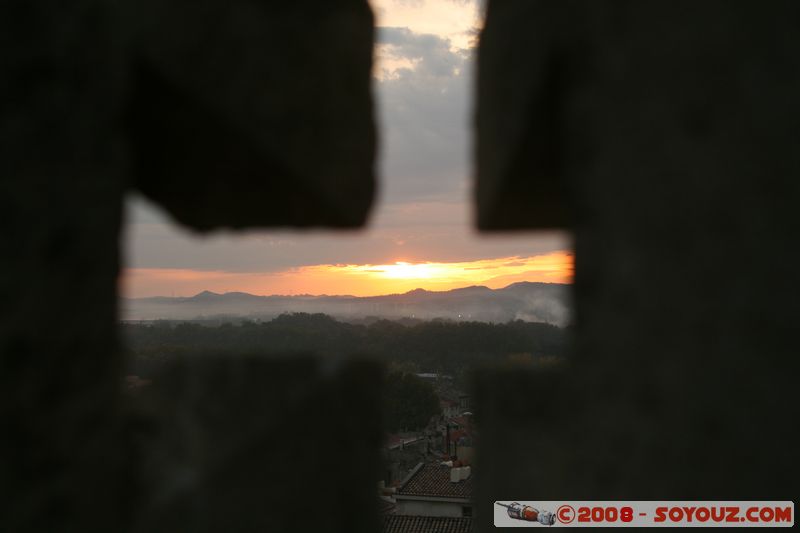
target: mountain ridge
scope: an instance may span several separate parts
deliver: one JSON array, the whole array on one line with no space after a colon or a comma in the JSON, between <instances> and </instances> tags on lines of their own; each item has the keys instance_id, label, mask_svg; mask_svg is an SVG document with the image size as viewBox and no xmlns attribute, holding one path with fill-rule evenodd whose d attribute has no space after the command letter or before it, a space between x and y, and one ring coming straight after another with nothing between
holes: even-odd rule
<instances>
[{"instance_id":1,"label":"mountain ridge","mask_svg":"<svg viewBox=\"0 0 800 533\"><path fill-rule=\"evenodd\" d=\"M437 291L421 288L412 289L403 293L390 293L375 295L358 296L350 294L315 294L305 293L293 295L285 294L267 294L263 295L240 291L215 292L208 290L204 290L192 296L171 296L161 295L141 297L122 297L123 300L182 299L194 299L200 297L219 297L229 295L237 295L261 298L371 298L390 296L406 295L414 293L432 293L439 294L466 291L476 289L488 291L501 291L517 287L544 286L560 286L569 287L570 284L546 282L532 282L522 281L512 283L503 287L492 289L484 285L473 285Z\"/></svg>"},{"instance_id":2,"label":"mountain ridge","mask_svg":"<svg viewBox=\"0 0 800 533\"><path fill-rule=\"evenodd\" d=\"M234 317L263 319L272 318L286 312L325 313L337 318L349 319L369 317L468 320L487 322L502 322L519 319L534 322L544 322L564 326L569 320L568 300L569 284L533 282L517 282L495 290L479 284L442 291L434 291L418 288L402 293L367 296L341 295L259 295L238 291L221 293L205 290L191 296L167 297L120 298L123 320L189 320L219 317Z\"/></svg>"}]
</instances>

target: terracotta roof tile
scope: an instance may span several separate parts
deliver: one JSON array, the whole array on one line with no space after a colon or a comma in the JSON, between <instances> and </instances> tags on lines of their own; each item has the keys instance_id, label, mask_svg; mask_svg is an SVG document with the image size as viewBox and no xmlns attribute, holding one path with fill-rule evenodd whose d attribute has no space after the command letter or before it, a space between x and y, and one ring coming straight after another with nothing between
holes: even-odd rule
<instances>
[{"instance_id":1,"label":"terracotta roof tile","mask_svg":"<svg viewBox=\"0 0 800 533\"><path fill-rule=\"evenodd\" d=\"M472 530L472 519L467 517L437 517L417 516L395 515L388 515L384 517L383 533L470 533Z\"/></svg>"},{"instance_id":2,"label":"terracotta roof tile","mask_svg":"<svg viewBox=\"0 0 800 533\"><path fill-rule=\"evenodd\" d=\"M433 464L423 464L399 489L397 495L441 497L471 498L473 477L454 483L450 481L450 467Z\"/></svg>"}]
</instances>

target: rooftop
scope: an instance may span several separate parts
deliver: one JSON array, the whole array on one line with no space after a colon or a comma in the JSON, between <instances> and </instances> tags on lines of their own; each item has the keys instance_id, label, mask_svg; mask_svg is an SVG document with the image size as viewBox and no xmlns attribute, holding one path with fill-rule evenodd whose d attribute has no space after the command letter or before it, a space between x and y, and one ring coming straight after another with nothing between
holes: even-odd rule
<instances>
[{"instance_id":1,"label":"rooftop","mask_svg":"<svg viewBox=\"0 0 800 533\"><path fill-rule=\"evenodd\" d=\"M472 519L467 517L439 517L417 516L395 515L388 515L384 517L383 533L469 533L472 529Z\"/></svg>"},{"instance_id":2,"label":"rooftop","mask_svg":"<svg viewBox=\"0 0 800 533\"><path fill-rule=\"evenodd\" d=\"M393 503L383 498L378 498L378 505L380 515L385 515L394 513L396 509L396 505Z\"/></svg>"},{"instance_id":3,"label":"rooftop","mask_svg":"<svg viewBox=\"0 0 800 533\"><path fill-rule=\"evenodd\" d=\"M471 425L472 421L470 416L463 414L460 415L455 417L450 418L449 421L453 423L457 424L461 426L466 426Z\"/></svg>"},{"instance_id":4,"label":"rooftop","mask_svg":"<svg viewBox=\"0 0 800 533\"><path fill-rule=\"evenodd\" d=\"M436 464L420 464L404 482L398 490L398 496L416 496L471 499L473 477L454 483L450 481L450 467Z\"/></svg>"},{"instance_id":5,"label":"rooftop","mask_svg":"<svg viewBox=\"0 0 800 533\"><path fill-rule=\"evenodd\" d=\"M462 428L457 430L450 430L450 438L451 442L459 443L462 438L470 439L470 433Z\"/></svg>"}]
</instances>

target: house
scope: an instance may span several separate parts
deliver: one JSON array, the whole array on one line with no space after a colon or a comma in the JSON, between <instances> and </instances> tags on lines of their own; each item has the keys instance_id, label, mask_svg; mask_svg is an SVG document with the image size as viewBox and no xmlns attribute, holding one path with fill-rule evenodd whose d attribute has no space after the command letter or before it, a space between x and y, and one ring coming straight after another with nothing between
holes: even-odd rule
<instances>
[{"instance_id":1,"label":"house","mask_svg":"<svg viewBox=\"0 0 800 533\"><path fill-rule=\"evenodd\" d=\"M445 419L438 429L441 437L441 449L445 455L451 458L456 458L470 465L474 460L472 413L464 413L463 415Z\"/></svg>"},{"instance_id":2,"label":"house","mask_svg":"<svg viewBox=\"0 0 800 533\"><path fill-rule=\"evenodd\" d=\"M460 407L462 410L466 410L470 409L470 396L466 394L460 394L459 397L459 401Z\"/></svg>"},{"instance_id":3,"label":"house","mask_svg":"<svg viewBox=\"0 0 800 533\"><path fill-rule=\"evenodd\" d=\"M448 399L441 399L440 402L440 406L442 411L442 415L446 418L451 418L459 415L461 411L459 402L454 400Z\"/></svg>"},{"instance_id":4,"label":"house","mask_svg":"<svg viewBox=\"0 0 800 533\"><path fill-rule=\"evenodd\" d=\"M448 466L437 464L427 464L419 463L409 474L398 487L395 498L397 515L413 515L431 517L472 517L472 505L471 501L473 481L469 467L461 468L452 468Z\"/></svg>"},{"instance_id":5,"label":"house","mask_svg":"<svg viewBox=\"0 0 800 533\"><path fill-rule=\"evenodd\" d=\"M387 515L394 514L396 510L396 506L394 502L390 498L386 497L378 497L378 511L381 516Z\"/></svg>"}]
</instances>

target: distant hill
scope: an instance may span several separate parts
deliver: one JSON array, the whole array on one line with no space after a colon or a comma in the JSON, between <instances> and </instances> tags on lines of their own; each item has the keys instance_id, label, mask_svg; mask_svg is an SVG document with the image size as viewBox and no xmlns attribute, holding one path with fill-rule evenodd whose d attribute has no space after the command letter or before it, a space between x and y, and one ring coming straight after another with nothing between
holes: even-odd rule
<instances>
[{"instance_id":1,"label":"distant hill","mask_svg":"<svg viewBox=\"0 0 800 533\"><path fill-rule=\"evenodd\" d=\"M391 318L412 318L427 320L438 318L460 321L503 322L514 320L549 323L561 326L566 325L569 319L569 286L562 284L519 282L500 289L493 289L483 286L474 286L438 292L416 289L406 293L367 297L314 295L284 296L259 296L241 292L233 292L221 294L205 291L191 297L157 297L120 300L123 320L189 320L228 317L270 319L287 312L324 313L343 320L357 320L372 317Z\"/></svg>"}]
</instances>

